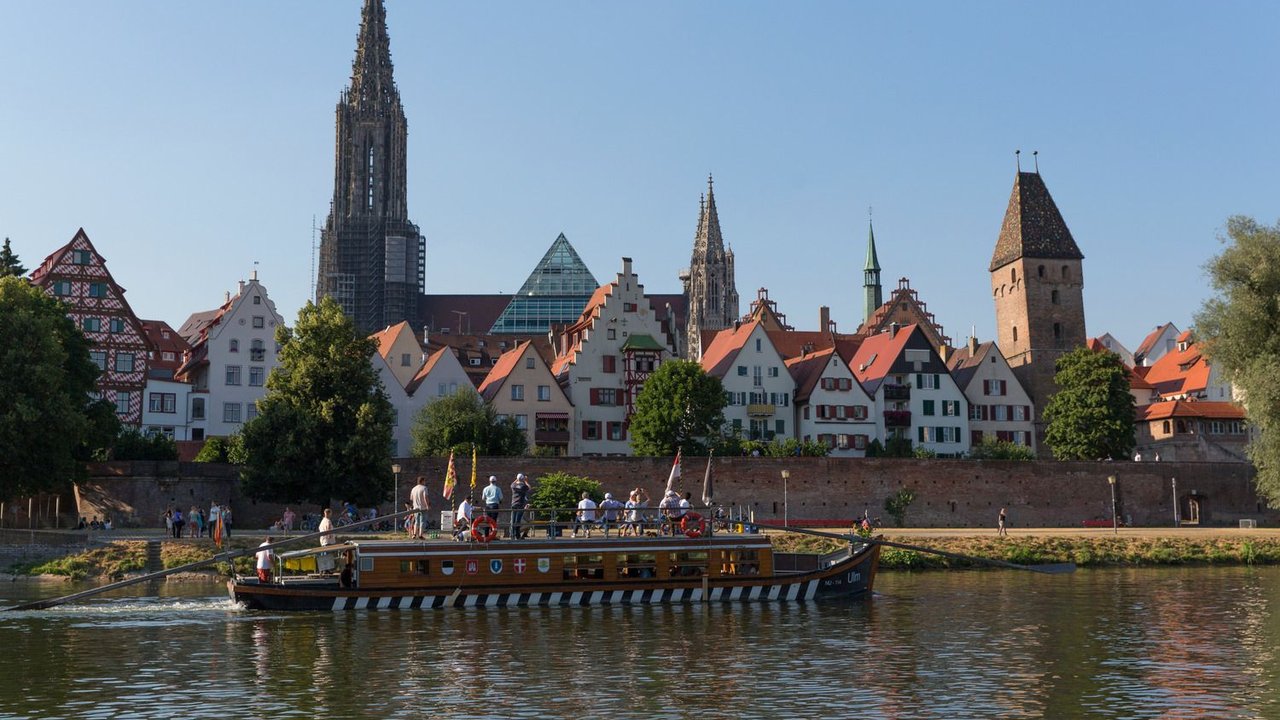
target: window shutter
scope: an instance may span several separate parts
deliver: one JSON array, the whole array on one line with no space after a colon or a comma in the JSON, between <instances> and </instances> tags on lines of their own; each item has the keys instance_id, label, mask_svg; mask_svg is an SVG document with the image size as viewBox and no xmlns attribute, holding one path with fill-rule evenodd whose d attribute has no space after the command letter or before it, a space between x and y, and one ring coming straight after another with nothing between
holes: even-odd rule
<instances>
[{"instance_id":1,"label":"window shutter","mask_svg":"<svg viewBox=\"0 0 1280 720\"><path fill-rule=\"evenodd\" d=\"M918 439L921 443L925 441L925 426L918 426Z\"/></svg>"},{"instance_id":2,"label":"window shutter","mask_svg":"<svg viewBox=\"0 0 1280 720\"><path fill-rule=\"evenodd\" d=\"M954 434L951 439L955 442L961 442L961 427L957 426L953 428Z\"/></svg>"},{"instance_id":3,"label":"window shutter","mask_svg":"<svg viewBox=\"0 0 1280 720\"><path fill-rule=\"evenodd\" d=\"M1028 421L1032 421L1032 416L1030 410L1030 406L1024 406L1024 419Z\"/></svg>"},{"instance_id":4,"label":"window shutter","mask_svg":"<svg viewBox=\"0 0 1280 720\"><path fill-rule=\"evenodd\" d=\"M923 383L923 374L918 373L916 376L916 388L918 389L922 387Z\"/></svg>"},{"instance_id":5,"label":"window shutter","mask_svg":"<svg viewBox=\"0 0 1280 720\"><path fill-rule=\"evenodd\" d=\"M936 373L933 376L933 387L936 389L940 388L940 375Z\"/></svg>"},{"instance_id":6,"label":"window shutter","mask_svg":"<svg viewBox=\"0 0 1280 720\"><path fill-rule=\"evenodd\" d=\"M1000 380L1000 395L1007 395L1007 380Z\"/></svg>"},{"instance_id":7,"label":"window shutter","mask_svg":"<svg viewBox=\"0 0 1280 720\"><path fill-rule=\"evenodd\" d=\"M599 389L597 388L590 388L590 405L600 405Z\"/></svg>"}]
</instances>

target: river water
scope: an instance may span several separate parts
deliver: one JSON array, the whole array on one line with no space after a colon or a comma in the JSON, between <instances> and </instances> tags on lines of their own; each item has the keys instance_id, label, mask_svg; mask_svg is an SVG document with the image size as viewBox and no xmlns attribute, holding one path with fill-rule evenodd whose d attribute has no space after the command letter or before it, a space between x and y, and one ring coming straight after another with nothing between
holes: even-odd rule
<instances>
[{"instance_id":1,"label":"river water","mask_svg":"<svg viewBox=\"0 0 1280 720\"><path fill-rule=\"evenodd\" d=\"M452 716L465 717L579 717L1138 718L1280 718L1280 671L1274 657L1280 643L1280 568L1087 570L1063 577L1007 571L883 573L869 602L849 603L289 614L240 611L214 584L161 584L150 598L138 591L45 611L0 612L0 717L311 718ZM72 591L63 583L17 582L0 586L0 607Z\"/></svg>"}]
</instances>

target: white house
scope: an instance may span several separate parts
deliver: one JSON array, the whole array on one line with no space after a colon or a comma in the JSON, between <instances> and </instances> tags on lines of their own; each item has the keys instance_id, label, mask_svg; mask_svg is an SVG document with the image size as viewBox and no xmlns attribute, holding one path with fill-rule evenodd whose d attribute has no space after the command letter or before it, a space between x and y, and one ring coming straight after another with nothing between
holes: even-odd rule
<instances>
[{"instance_id":1,"label":"white house","mask_svg":"<svg viewBox=\"0 0 1280 720\"><path fill-rule=\"evenodd\" d=\"M1152 366L1162 357L1175 349L1180 332L1173 323L1166 323L1157 327L1145 337L1133 354L1132 363L1137 366Z\"/></svg>"},{"instance_id":2,"label":"white house","mask_svg":"<svg viewBox=\"0 0 1280 720\"><path fill-rule=\"evenodd\" d=\"M256 402L265 395L265 380L270 371L278 365L278 349L273 334L284 322L254 271L249 282L240 281L238 293L233 297L228 293L224 304L212 310L191 315L178 332L190 343L191 349L175 376L177 380L191 383L188 412L192 440L201 440L211 436L228 436L240 431L243 423L257 416Z\"/></svg>"},{"instance_id":3,"label":"white house","mask_svg":"<svg viewBox=\"0 0 1280 720\"><path fill-rule=\"evenodd\" d=\"M976 338L970 338L968 344L954 353L948 363L955 382L960 386L969 402L968 416L970 441L972 445L977 445L990 438L1035 448L1032 401L994 342L978 343Z\"/></svg>"},{"instance_id":4,"label":"white house","mask_svg":"<svg viewBox=\"0 0 1280 720\"><path fill-rule=\"evenodd\" d=\"M724 411L726 425L745 439L770 441L795 437L795 415L792 404L796 386L784 359L775 347L762 322L754 320L719 332L703 352L701 363L707 373L721 380L729 401Z\"/></svg>"},{"instance_id":5,"label":"white house","mask_svg":"<svg viewBox=\"0 0 1280 720\"><path fill-rule=\"evenodd\" d=\"M407 322L402 322L370 336L378 343L378 349L371 360L394 411L393 442L392 455L400 458L409 454L412 444L412 426L418 414L432 400L456 393L460 389L474 393L475 389L453 350L446 346L429 355L425 355L415 335Z\"/></svg>"},{"instance_id":6,"label":"white house","mask_svg":"<svg viewBox=\"0 0 1280 720\"><path fill-rule=\"evenodd\" d=\"M830 455L838 457L863 457L870 442L880 438L880 423L874 412L876 402L863 388L844 359L834 347L824 349L787 360L786 365L795 382L796 434L803 440L824 443L829 449Z\"/></svg>"},{"instance_id":7,"label":"white house","mask_svg":"<svg viewBox=\"0 0 1280 720\"><path fill-rule=\"evenodd\" d=\"M155 433L177 441L191 440L190 423L188 416L189 404L192 385L188 383L154 378L148 378L144 393L144 400L141 430L145 433Z\"/></svg>"}]
</instances>

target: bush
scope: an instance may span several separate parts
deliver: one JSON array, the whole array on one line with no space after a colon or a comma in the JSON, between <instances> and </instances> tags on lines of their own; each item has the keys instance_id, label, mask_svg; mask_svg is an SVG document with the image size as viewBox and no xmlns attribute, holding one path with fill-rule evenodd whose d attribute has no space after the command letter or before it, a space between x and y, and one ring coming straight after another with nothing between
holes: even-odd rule
<instances>
[{"instance_id":1,"label":"bush","mask_svg":"<svg viewBox=\"0 0 1280 720\"><path fill-rule=\"evenodd\" d=\"M173 440L157 433L145 433L133 428L123 428L113 442L110 452L111 459L122 460L172 461L178 459L176 445Z\"/></svg>"},{"instance_id":2,"label":"bush","mask_svg":"<svg viewBox=\"0 0 1280 720\"><path fill-rule=\"evenodd\" d=\"M967 458L981 460L1008 460L1029 461L1035 459L1035 453L1031 448L1008 441L986 438L983 442L972 447Z\"/></svg>"},{"instance_id":3,"label":"bush","mask_svg":"<svg viewBox=\"0 0 1280 720\"><path fill-rule=\"evenodd\" d=\"M896 526L901 527L905 527L905 515L908 508L915 498L914 492L906 488L902 488L896 493L885 500L884 504L884 508L894 519Z\"/></svg>"},{"instance_id":4,"label":"bush","mask_svg":"<svg viewBox=\"0 0 1280 720\"><path fill-rule=\"evenodd\" d=\"M197 462L243 464L247 458L247 454L245 450L242 437L238 433L227 437L209 437L193 461Z\"/></svg>"},{"instance_id":5,"label":"bush","mask_svg":"<svg viewBox=\"0 0 1280 720\"><path fill-rule=\"evenodd\" d=\"M585 477L574 476L564 472L556 472L538 478L530 497L530 506L540 510L547 510L557 508L573 508L577 506L583 492L587 492L592 499L598 503L603 499L603 491L600 483ZM569 510L563 510L556 514L556 522L568 522L572 520L573 512Z\"/></svg>"}]
</instances>

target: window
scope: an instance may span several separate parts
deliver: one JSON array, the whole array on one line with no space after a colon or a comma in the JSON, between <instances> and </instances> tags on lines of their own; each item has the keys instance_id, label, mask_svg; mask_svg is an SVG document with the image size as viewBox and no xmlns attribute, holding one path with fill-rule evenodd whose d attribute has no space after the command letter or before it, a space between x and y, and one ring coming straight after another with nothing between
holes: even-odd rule
<instances>
[{"instance_id":1,"label":"window","mask_svg":"<svg viewBox=\"0 0 1280 720\"><path fill-rule=\"evenodd\" d=\"M205 420L205 398L192 398L191 405L191 416L192 420Z\"/></svg>"},{"instance_id":2,"label":"window","mask_svg":"<svg viewBox=\"0 0 1280 720\"><path fill-rule=\"evenodd\" d=\"M1016 326L1012 326L1012 338L1014 342L1018 342L1018 330Z\"/></svg>"},{"instance_id":3,"label":"window","mask_svg":"<svg viewBox=\"0 0 1280 720\"><path fill-rule=\"evenodd\" d=\"M513 384L511 387L511 400L516 401L524 401L524 386L521 384Z\"/></svg>"},{"instance_id":4,"label":"window","mask_svg":"<svg viewBox=\"0 0 1280 720\"><path fill-rule=\"evenodd\" d=\"M616 372L616 356L610 355L606 355L602 357L603 365L603 372L608 373L612 373Z\"/></svg>"},{"instance_id":5,"label":"window","mask_svg":"<svg viewBox=\"0 0 1280 720\"><path fill-rule=\"evenodd\" d=\"M860 435L853 435L853 446L855 450L865 450L868 444L868 436L859 434Z\"/></svg>"},{"instance_id":6,"label":"window","mask_svg":"<svg viewBox=\"0 0 1280 720\"><path fill-rule=\"evenodd\" d=\"M1055 305L1060 304L1059 299L1059 292L1056 288L1051 291L1051 303Z\"/></svg>"},{"instance_id":7,"label":"window","mask_svg":"<svg viewBox=\"0 0 1280 720\"><path fill-rule=\"evenodd\" d=\"M1066 264L1061 267L1061 277L1064 279L1069 279L1070 275L1069 267Z\"/></svg>"},{"instance_id":8,"label":"window","mask_svg":"<svg viewBox=\"0 0 1280 720\"><path fill-rule=\"evenodd\" d=\"M168 351L164 351L166 352L162 352L162 360L167 362L175 360L175 353Z\"/></svg>"},{"instance_id":9,"label":"window","mask_svg":"<svg viewBox=\"0 0 1280 720\"><path fill-rule=\"evenodd\" d=\"M935 415L935 404L933 400L923 400L922 414L926 416L931 416Z\"/></svg>"},{"instance_id":10,"label":"window","mask_svg":"<svg viewBox=\"0 0 1280 720\"><path fill-rule=\"evenodd\" d=\"M620 441L625 439L625 436L622 422L607 422L608 440Z\"/></svg>"},{"instance_id":11,"label":"window","mask_svg":"<svg viewBox=\"0 0 1280 720\"><path fill-rule=\"evenodd\" d=\"M1018 421L1025 421L1029 419L1029 406L1012 406L1012 412L1013 420Z\"/></svg>"},{"instance_id":12,"label":"window","mask_svg":"<svg viewBox=\"0 0 1280 720\"><path fill-rule=\"evenodd\" d=\"M633 313L637 311L637 304L624 302L623 305L623 312L631 312Z\"/></svg>"},{"instance_id":13,"label":"window","mask_svg":"<svg viewBox=\"0 0 1280 720\"><path fill-rule=\"evenodd\" d=\"M87 317L82 320L82 329L86 332L99 332L101 329L101 322L99 318L93 317Z\"/></svg>"},{"instance_id":14,"label":"window","mask_svg":"<svg viewBox=\"0 0 1280 720\"><path fill-rule=\"evenodd\" d=\"M402 367L406 367L410 366L411 360L411 353L401 353L400 364Z\"/></svg>"},{"instance_id":15,"label":"window","mask_svg":"<svg viewBox=\"0 0 1280 720\"><path fill-rule=\"evenodd\" d=\"M265 327L264 316L252 316L252 327L255 328L260 329Z\"/></svg>"},{"instance_id":16,"label":"window","mask_svg":"<svg viewBox=\"0 0 1280 720\"><path fill-rule=\"evenodd\" d=\"M594 405L609 406L615 406L619 404L619 394L618 390L611 388L591 388L591 399L590 404Z\"/></svg>"},{"instance_id":17,"label":"window","mask_svg":"<svg viewBox=\"0 0 1280 720\"><path fill-rule=\"evenodd\" d=\"M72 284L68 281L58 281L53 284L53 291L55 296L66 296L72 294Z\"/></svg>"},{"instance_id":18,"label":"window","mask_svg":"<svg viewBox=\"0 0 1280 720\"><path fill-rule=\"evenodd\" d=\"M993 408L993 415L992 420L997 421L1006 421L1010 418L1008 412L1009 406L1003 405L995 405Z\"/></svg>"},{"instance_id":19,"label":"window","mask_svg":"<svg viewBox=\"0 0 1280 720\"><path fill-rule=\"evenodd\" d=\"M551 400L550 386L546 385L539 385L537 388L537 400L541 402L547 402Z\"/></svg>"},{"instance_id":20,"label":"window","mask_svg":"<svg viewBox=\"0 0 1280 720\"><path fill-rule=\"evenodd\" d=\"M254 294L252 301L253 305L261 305L261 300L262 300L261 296L255 295Z\"/></svg>"},{"instance_id":21,"label":"window","mask_svg":"<svg viewBox=\"0 0 1280 720\"><path fill-rule=\"evenodd\" d=\"M982 420L982 410L984 406L974 404L970 404L969 409L969 420Z\"/></svg>"},{"instance_id":22,"label":"window","mask_svg":"<svg viewBox=\"0 0 1280 720\"><path fill-rule=\"evenodd\" d=\"M261 387L264 385L265 373L263 367L251 366L249 369L249 386L256 387Z\"/></svg>"},{"instance_id":23,"label":"window","mask_svg":"<svg viewBox=\"0 0 1280 720\"><path fill-rule=\"evenodd\" d=\"M241 405L238 403L225 402L224 405L223 422L230 423L241 423Z\"/></svg>"},{"instance_id":24,"label":"window","mask_svg":"<svg viewBox=\"0 0 1280 720\"><path fill-rule=\"evenodd\" d=\"M616 329L612 328L608 328L606 334L607 340L616 340Z\"/></svg>"},{"instance_id":25,"label":"window","mask_svg":"<svg viewBox=\"0 0 1280 720\"><path fill-rule=\"evenodd\" d=\"M176 394L172 393L151 393L149 397L149 411L155 413L176 413Z\"/></svg>"},{"instance_id":26,"label":"window","mask_svg":"<svg viewBox=\"0 0 1280 720\"><path fill-rule=\"evenodd\" d=\"M916 385L918 389L938 389L940 384L939 379L939 374L923 373L917 373L916 377L917 381Z\"/></svg>"},{"instance_id":27,"label":"window","mask_svg":"<svg viewBox=\"0 0 1280 720\"><path fill-rule=\"evenodd\" d=\"M784 435L785 433L786 421L782 419L777 419L775 423L775 430L777 435Z\"/></svg>"},{"instance_id":28,"label":"window","mask_svg":"<svg viewBox=\"0 0 1280 720\"><path fill-rule=\"evenodd\" d=\"M105 371L107 367L107 355L105 351L95 351L91 350L89 353L91 361L101 370Z\"/></svg>"},{"instance_id":29,"label":"window","mask_svg":"<svg viewBox=\"0 0 1280 720\"><path fill-rule=\"evenodd\" d=\"M92 256L87 250L73 250L72 255L72 263L79 265L87 265L91 263Z\"/></svg>"},{"instance_id":30,"label":"window","mask_svg":"<svg viewBox=\"0 0 1280 720\"><path fill-rule=\"evenodd\" d=\"M1043 278L1045 275L1045 265L1039 265L1037 271L1038 277Z\"/></svg>"},{"instance_id":31,"label":"window","mask_svg":"<svg viewBox=\"0 0 1280 720\"><path fill-rule=\"evenodd\" d=\"M1011 268L1011 282L1016 284L1017 280L1017 268Z\"/></svg>"},{"instance_id":32,"label":"window","mask_svg":"<svg viewBox=\"0 0 1280 720\"><path fill-rule=\"evenodd\" d=\"M92 298L102 298L106 297L106 283L94 282L89 284L88 292L88 296Z\"/></svg>"},{"instance_id":33,"label":"window","mask_svg":"<svg viewBox=\"0 0 1280 720\"><path fill-rule=\"evenodd\" d=\"M535 369L535 358L531 357L527 357L525 363L526 369Z\"/></svg>"},{"instance_id":34,"label":"window","mask_svg":"<svg viewBox=\"0 0 1280 720\"><path fill-rule=\"evenodd\" d=\"M762 339L758 338L755 341L755 352L762 352Z\"/></svg>"},{"instance_id":35,"label":"window","mask_svg":"<svg viewBox=\"0 0 1280 720\"><path fill-rule=\"evenodd\" d=\"M265 349L263 341L259 339L251 339L250 358L251 362L263 362L265 359Z\"/></svg>"},{"instance_id":36,"label":"window","mask_svg":"<svg viewBox=\"0 0 1280 720\"><path fill-rule=\"evenodd\" d=\"M116 395L116 414L125 415L129 414L133 395L132 391L119 391Z\"/></svg>"},{"instance_id":37,"label":"window","mask_svg":"<svg viewBox=\"0 0 1280 720\"><path fill-rule=\"evenodd\" d=\"M585 440L599 440L601 433L601 421L583 421L582 428L583 430L582 435Z\"/></svg>"},{"instance_id":38,"label":"window","mask_svg":"<svg viewBox=\"0 0 1280 720\"><path fill-rule=\"evenodd\" d=\"M1007 394L1007 381L1003 380L984 380L984 394L991 396L1002 396Z\"/></svg>"},{"instance_id":39,"label":"window","mask_svg":"<svg viewBox=\"0 0 1280 720\"><path fill-rule=\"evenodd\" d=\"M853 418L856 420L866 420L868 417L868 407L863 405L853 406Z\"/></svg>"},{"instance_id":40,"label":"window","mask_svg":"<svg viewBox=\"0 0 1280 720\"><path fill-rule=\"evenodd\" d=\"M522 430L526 430L528 428L527 415L522 414L518 414L513 416L517 427Z\"/></svg>"},{"instance_id":41,"label":"window","mask_svg":"<svg viewBox=\"0 0 1280 720\"><path fill-rule=\"evenodd\" d=\"M481 366L481 358L477 357L471 357L469 360L469 365L474 366Z\"/></svg>"},{"instance_id":42,"label":"window","mask_svg":"<svg viewBox=\"0 0 1280 720\"><path fill-rule=\"evenodd\" d=\"M960 404L958 400L951 400L953 401L944 400L942 403L942 416L959 416Z\"/></svg>"},{"instance_id":43,"label":"window","mask_svg":"<svg viewBox=\"0 0 1280 720\"><path fill-rule=\"evenodd\" d=\"M737 366L737 372L738 376L746 377L748 373L746 366Z\"/></svg>"},{"instance_id":44,"label":"window","mask_svg":"<svg viewBox=\"0 0 1280 720\"><path fill-rule=\"evenodd\" d=\"M241 385L241 366L227 366L225 372L225 384L231 386L236 386Z\"/></svg>"},{"instance_id":45,"label":"window","mask_svg":"<svg viewBox=\"0 0 1280 720\"><path fill-rule=\"evenodd\" d=\"M756 387L762 387L763 383L762 370L760 366L752 366L753 385Z\"/></svg>"},{"instance_id":46,"label":"window","mask_svg":"<svg viewBox=\"0 0 1280 720\"><path fill-rule=\"evenodd\" d=\"M1171 422L1168 420L1164 420L1162 426L1162 430L1164 434L1171 434Z\"/></svg>"},{"instance_id":47,"label":"window","mask_svg":"<svg viewBox=\"0 0 1280 720\"><path fill-rule=\"evenodd\" d=\"M133 372L135 358L134 353L126 352L120 352L116 354L114 367L117 372Z\"/></svg>"},{"instance_id":48,"label":"window","mask_svg":"<svg viewBox=\"0 0 1280 720\"><path fill-rule=\"evenodd\" d=\"M114 317L109 320L109 328L111 333L123 333L125 324L122 318Z\"/></svg>"},{"instance_id":49,"label":"window","mask_svg":"<svg viewBox=\"0 0 1280 720\"><path fill-rule=\"evenodd\" d=\"M255 402L252 401L245 404L246 413L245 416L246 421L251 421L258 417L258 409ZM393 417L393 426L395 423Z\"/></svg>"},{"instance_id":50,"label":"window","mask_svg":"<svg viewBox=\"0 0 1280 720\"><path fill-rule=\"evenodd\" d=\"M229 352L236 353L239 351L239 343L238 339L229 339L228 349L229 347Z\"/></svg>"},{"instance_id":51,"label":"window","mask_svg":"<svg viewBox=\"0 0 1280 720\"><path fill-rule=\"evenodd\" d=\"M768 377L775 378L779 376L779 369L776 367L768 367Z\"/></svg>"}]
</instances>

